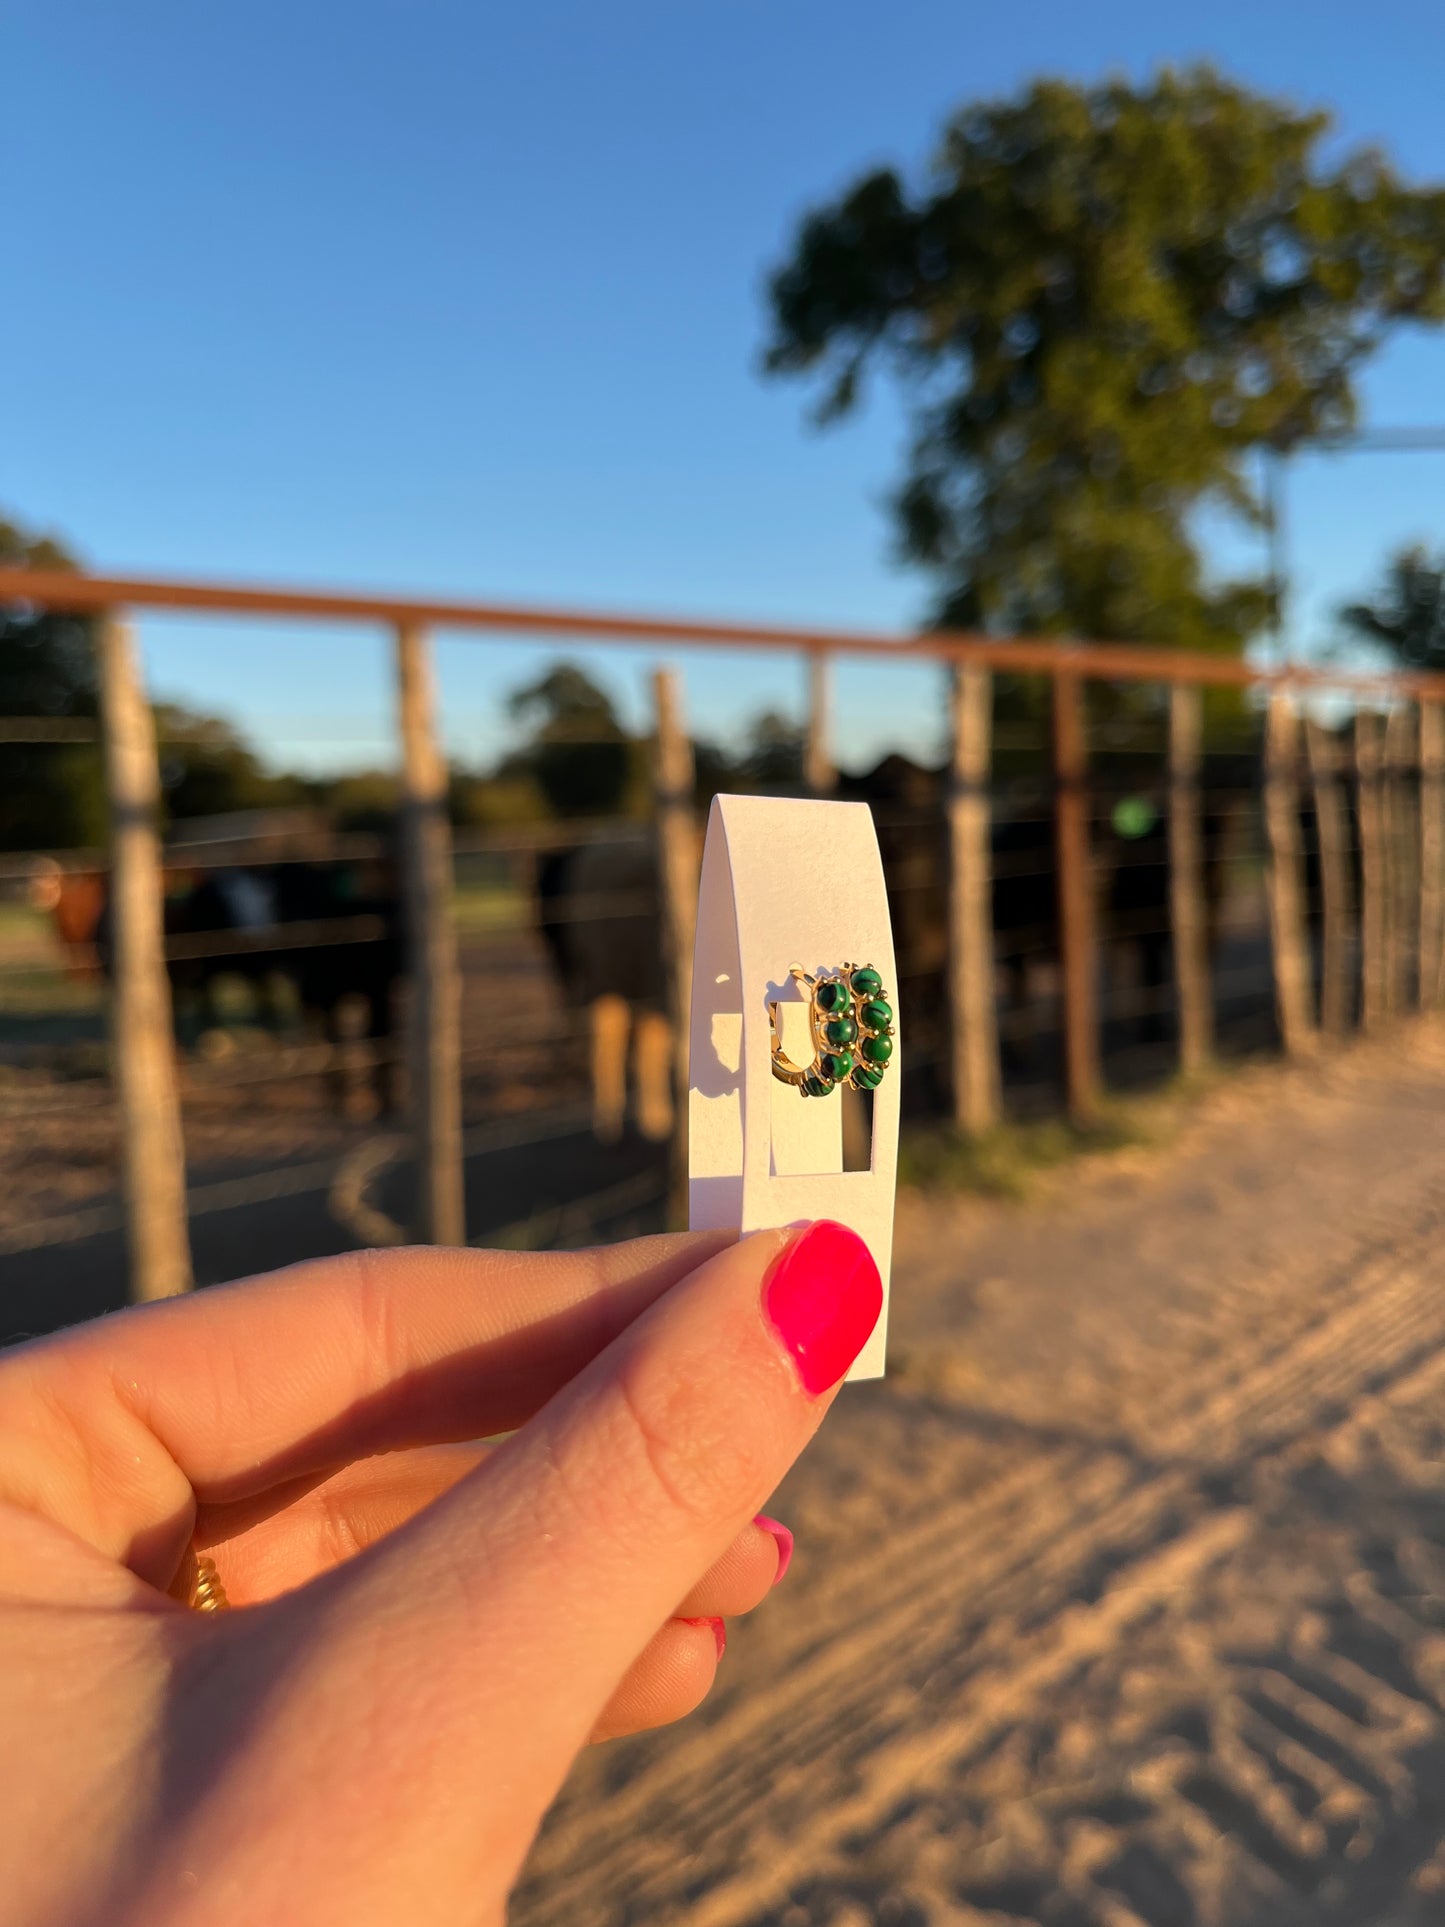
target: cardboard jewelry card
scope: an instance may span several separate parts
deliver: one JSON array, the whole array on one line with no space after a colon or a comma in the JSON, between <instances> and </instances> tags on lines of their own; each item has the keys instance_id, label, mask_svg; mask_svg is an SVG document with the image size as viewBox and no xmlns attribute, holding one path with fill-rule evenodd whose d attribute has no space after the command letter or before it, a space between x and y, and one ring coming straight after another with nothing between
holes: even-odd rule
<instances>
[{"instance_id":1,"label":"cardboard jewelry card","mask_svg":"<svg viewBox=\"0 0 1445 1927\"><path fill-rule=\"evenodd\" d=\"M807 989L789 975L794 963L813 974L869 964L878 971L898 1023L897 974L881 860L870 811L862 804L741 796L716 796L711 809L701 872L691 1003L689 1130L690 1227L751 1231L827 1218L846 1224L867 1242L883 1279L884 1301L878 1324L848 1377L876 1378L884 1372L895 1192L901 1067L897 1050L872 1097L871 1162L867 1170L843 1170L842 1091L807 1097L772 1074L769 1005L777 1003L782 1051L800 1067L814 1058Z\"/></svg>"}]
</instances>

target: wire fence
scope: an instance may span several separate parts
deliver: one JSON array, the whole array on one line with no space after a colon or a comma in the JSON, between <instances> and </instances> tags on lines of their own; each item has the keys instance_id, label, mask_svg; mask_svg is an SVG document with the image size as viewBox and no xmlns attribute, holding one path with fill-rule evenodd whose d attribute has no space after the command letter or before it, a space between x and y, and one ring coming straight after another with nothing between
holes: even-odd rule
<instances>
[{"instance_id":1,"label":"wire fence","mask_svg":"<svg viewBox=\"0 0 1445 1927\"><path fill-rule=\"evenodd\" d=\"M1445 749L1436 681L1269 671L1164 653L965 638L879 639L512 612L11 575L9 594L33 605L95 609L106 698L99 724L116 818L142 845L0 857L0 895L15 912L0 931L0 1124L18 1173L0 1236L9 1261L127 1232L131 1290L142 1297L186 1283L210 1221L236 1230L202 1275L232 1275L260 1262L262 1218L303 1248L421 1236L562 1243L663 1221L684 1152L679 988L690 945L700 806L675 675L658 678L652 820L594 819L449 831L426 689L404 717L402 799L396 833L343 833L316 821L190 824L163 845L154 831L156 784L127 795L115 743L130 731L132 774L156 763L155 733L138 726L139 675L113 611L203 594L241 614L358 612L398 624L399 649L425 685L424 623L478 623L528 634L804 649L815 664L803 762L814 792L869 803L879 832L899 957L905 1115L979 1131L1009 1110L1096 1116L1103 1089L1160 1081L1207 1058L1280 1047L1294 1053L1440 1000L1445 916ZM838 772L827 739L828 663L867 651L933 659L947 676L953 748L941 769L892 756L866 772ZM1236 714L1203 728L1200 695L1207 686L1245 691ZM0 719L0 740L71 742L67 733ZM1029 676L1042 697L1024 718L1007 715L1007 697ZM1337 726L1310 719L1307 699L1326 690L1337 700ZM164 1038L140 1008L158 983L166 989ZM178 1173L167 1195L150 1181L168 1155Z\"/></svg>"}]
</instances>

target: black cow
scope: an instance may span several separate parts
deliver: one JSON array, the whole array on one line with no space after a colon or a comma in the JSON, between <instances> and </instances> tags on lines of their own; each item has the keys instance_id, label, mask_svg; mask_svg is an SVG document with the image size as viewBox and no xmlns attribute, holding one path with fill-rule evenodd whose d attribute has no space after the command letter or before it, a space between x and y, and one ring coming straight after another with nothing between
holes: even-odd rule
<instances>
[{"instance_id":1,"label":"black cow","mask_svg":"<svg viewBox=\"0 0 1445 1927\"><path fill-rule=\"evenodd\" d=\"M947 1061L948 860L944 773L893 754L865 773L841 783L840 796L869 803L877 826L909 1026L909 1063L941 1073ZM1091 881L1102 949L1109 963L1138 976L1141 1025L1146 1035L1162 1035L1172 955L1168 796L1163 784L1140 790L1102 769L1091 786ZM1055 812L1052 786L1041 782L1016 785L994 798L990 838L992 924L1005 998L1013 1009L1026 1003L1034 963L1057 958L1060 944ZM1231 835L1238 816L1225 792L1255 782L1254 767L1231 763L1208 774L1202 808L1206 905L1212 931L1221 906Z\"/></svg>"},{"instance_id":2,"label":"black cow","mask_svg":"<svg viewBox=\"0 0 1445 1927\"><path fill-rule=\"evenodd\" d=\"M389 1047L394 1036L396 991L405 969L398 900L387 866L311 860L209 868L192 862L166 867L164 913L167 964L179 1020L196 1013L204 1026L215 1023L221 980L239 977L249 985L264 1021L280 1020L273 989L278 978L290 984L303 1014L319 1019L332 1041L365 1039L375 1047L375 1093L385 1107L394 1096ZM93 957L107 978L112 974L113 953L108 878L97 891L91 878L83 906L90 935L75 928L79 885L64 877L52 885L50 906L73 953Z\"/></svg>"}]
</instances>

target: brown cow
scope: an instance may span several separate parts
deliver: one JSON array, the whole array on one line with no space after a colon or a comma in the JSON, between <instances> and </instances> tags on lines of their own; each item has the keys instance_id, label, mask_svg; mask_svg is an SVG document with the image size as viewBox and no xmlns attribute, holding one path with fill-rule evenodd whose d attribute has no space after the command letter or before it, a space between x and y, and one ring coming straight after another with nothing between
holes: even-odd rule
<instances>
[{"instance_id":1,"label":"brown cow","mask_svg":"<svg viewBox=\"0 0 1445 1927\"><path fill-rule=\"evenodd\" d=\"M567 1001L586 1010L589 1031L594 1133L601 1142L616 1142L623 1132L628 1106L627 1062L631 1043L635 1121L640 1134L651 1141L667 1141L673 1130L672 1039L661 960L658 863L653 836L641 828L545 855L537 866L538 918Z\"/></svg>"}]
</instances>

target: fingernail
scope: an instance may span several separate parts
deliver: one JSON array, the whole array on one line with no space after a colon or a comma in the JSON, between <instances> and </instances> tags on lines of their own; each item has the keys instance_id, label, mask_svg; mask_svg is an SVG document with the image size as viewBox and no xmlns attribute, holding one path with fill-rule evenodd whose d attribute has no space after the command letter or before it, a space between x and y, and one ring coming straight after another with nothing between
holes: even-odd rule
<instances>
[{"instance_id":1,"label":"fingernail","mask_svg":"<svg viewBox=\"0 0 1445 1927\"><path fill-rule=\"evenodd\" d=\"M794 1360L804 1389L816 1396L837 1383L860 1352L876 1324L882 1305L881 1277L865 1242L854 1232L837 1222L822 1220L810 1226L784 1249L772 1266L764 1285L763 1302L767 1315Z\"/></svg>"},{"instance_id":2,"label":"fingernail","mask_svg":"<svg viewBox=\"0 0 1445 1927\"><path fill-rule=\"evenodd\" d=\"M772 1583L775 1587L782 1581L789 1567L793 1554L795 1541L792 1531L780 1522L766 1515L755 1515L754 1523L776 1541L778 1558L776 1571Z\"/></svg>"},{"instance_id":3,"label":"fingernail","mask_svg":"<svg viewBox=\"0 0 1445 1927\"><path fill-rule=\"evenodd\" d=\"M726 1652L727 1638L725 1623L722 1617L685 1618L682 1623L695 1626L707 1626L711 1628L715 1640L717 1657L720 1661Z\"/></svg>"}]
</instances>

